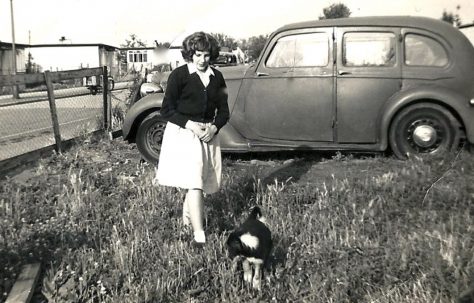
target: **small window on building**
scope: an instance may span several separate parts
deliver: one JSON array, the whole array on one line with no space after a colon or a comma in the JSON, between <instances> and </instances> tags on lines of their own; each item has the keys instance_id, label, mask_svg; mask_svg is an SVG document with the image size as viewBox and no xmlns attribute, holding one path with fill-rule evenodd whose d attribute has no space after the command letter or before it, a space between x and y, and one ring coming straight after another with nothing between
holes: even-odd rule
<instances>
[{"instance_id":1,"label":"small window on building","mask_svg":"<svg viewBox=\"0 0 474 303\"><path fill-rule=\"evenodd\" d=\"M443 46L437 41L429 37L424 36L416 34L409 34L405 36L405 64L409 65L418 66L428 66L441 67L447 65L448 61L447 53Z\"/></svg>"},{"instance_id":2,"label":"small window on building","mask_svg":"<svg viewBox=\"0 0 474 303\"><path fill-rule=\"evenodd\" d=\"M394 33L378 32L363 32L361 33L345 33L343 39L343 65L350 67L360 67L379 66L381 67L394 66L396 62L396 37Z\"/></svg>"},{"instance_id":3,"label":"small window on building","mask_svg":"<svg viewBox=\"0 0 474 303\"><path fill-rule=\"evenodd\" d=\"M329 39L327 33L313 33L309 34L304 34L288 36L279 39L273 49L266 62L266 66L270 68L307 67L320 67L327 66L329 61Z\"/></svg>"},{"instance_id":4,"label":"small window on building","mask_svg":"<svg viewBox=\"0 0 474 303\"><path fill-rule=\"evenodd\" d=\"M129 62L133 63L142 62L147 62L147 55L146 51L143 51L137 50L135 51L129 51Z\"/></svg>"}]
</instances>

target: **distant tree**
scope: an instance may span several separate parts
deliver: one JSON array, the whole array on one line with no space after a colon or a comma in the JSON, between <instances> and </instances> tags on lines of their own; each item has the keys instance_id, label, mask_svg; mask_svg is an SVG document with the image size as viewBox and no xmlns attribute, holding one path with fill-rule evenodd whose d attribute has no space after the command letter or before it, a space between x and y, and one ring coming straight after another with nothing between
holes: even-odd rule
<instances>
[{"instance_id":1,"label":"distant tree","mask_svg":"<svg viewBox=\"0 0 474 303\"><path fill-rule=\"evenodd\" d=\"M456 9L458 13L454 14L451 12L447 12L446 9L444 10L442 15L441 20L451 24L458 27L462 24L461 20L459 16L460 5L457 5Z\"/></svg>"},{"instance_id":2,"label":"distant tree","mask_svg":"<svg viewBox=\"0 0 474 303\"><path fill-rule=\"evenodd\" d=\"M211 34L218 42L221 49L227 50L227 49L231 51L237 47L237 41L233 38L225 34L221 33L211 33Z\"/></svg>"},{"instance_id":3,"label":"distant tree","mask_svg":"<svg viewBox=\"0 0 474 303\"><path fill-rule=\"evenodd\" d=\"M130 34L128 40L126 37L125 42L125 43L120 45L121 47L126 48L131 48L146 47L146 43L139 38L134 34Z\"/></svg>"},{"instance_id":4,"label":"distant tree","mask_svg":"<svg viewBox=\"0 0 474 303\"><path fill-rule=\"evenodd\" d=\"M30 52L29 54L28 52L28 59L26 64L25 65L25 72L29 74L32 73L38 73L42 72L42 67L38 64L32 61L34 60L34 59Z\"/></svg>"},{"instance_id":5,"label":"distant tree","mask_svg":"<svg viewBox=\"0 0 474 303\"><path fill-rule=\"evenodd\" d=\"M336 4L332 4L328 7L323 8L323 16L318 17L320 20L324 19L328 19L343 18L350 17L351 13L350 9L344 4L342 3L338 3Z\"/></svg>"},{"instance_id":6,"label":"distant tree","mask_svg":"<svg viewBox=\"0 0 474 303\"><path fill-rule=\"evenodd\" d=\"M257 36L253 36L247 39L243 39L239 41L238 45L241 49L252 57L251 59L255 59L258 58L264 47L268 39L268 35L261 35Z\"/></svg>"},{"instance_id":7,"label":"distant tree","mask_svg":"<svg viewBox=\"0 0 474 303\"><path fill-rule=\"evenodd\" d=\"M162 49L166 49L170 47L171 44L168 42L158 42L156 39L154 42L156 46L156 48Z\"/></svg>"}]
</instances>

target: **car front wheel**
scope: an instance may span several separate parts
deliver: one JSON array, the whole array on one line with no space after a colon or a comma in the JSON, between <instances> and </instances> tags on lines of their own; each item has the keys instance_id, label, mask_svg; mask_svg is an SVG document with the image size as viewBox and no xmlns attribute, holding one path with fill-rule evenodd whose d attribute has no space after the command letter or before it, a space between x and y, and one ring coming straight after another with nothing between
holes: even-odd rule
<instances>
[{"instance_id":1,"label":"car front wheel","mask_svg":"<svg viewBox=\"0 0 474 303\"><path fill-rule=\"evenodd\" d=\"M412 155L418 155L422 154L437 155L450 151L454 148L458 147L461 135L460 125L456 118L445 108L437 104L425 103L420 103L408 107L400 111L395 117L390 127L389 134L389 141L391 149L396 156L401 159L405 159Z\"/></svg>"},{"instance_id":2,"label":"car front wheel","mask_svg":"<svg viewBox=\"0 0 474 303\"><path fill-rule=\"evenodd\" d=\"M165 127L167 123L157 113L153 113L148 116L143 120L138 129L136 137L136 141L137 147L140 153L144 159L150 163L155 165L158 163L162 140Z\"/></svg>"}]
</instances>

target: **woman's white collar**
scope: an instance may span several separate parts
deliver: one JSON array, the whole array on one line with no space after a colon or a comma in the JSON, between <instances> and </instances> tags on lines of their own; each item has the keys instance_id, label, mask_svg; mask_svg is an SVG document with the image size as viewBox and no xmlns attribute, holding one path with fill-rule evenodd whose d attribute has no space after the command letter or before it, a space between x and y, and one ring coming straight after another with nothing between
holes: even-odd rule
<instances>
[{"instance_id":1,"label":"woman's white collar","mask_svg":"<svg viewBox=\"0 0 474 303\"><path fill-rule=\"evenodd\" d=\"M191 62L187 63L189 74L196 73L198 73L198 70L195 64ZM205 72L200 74L209 76L211 75L215 76L215 75L211 67L209 66Z\"/></svg>"}]
</instances>

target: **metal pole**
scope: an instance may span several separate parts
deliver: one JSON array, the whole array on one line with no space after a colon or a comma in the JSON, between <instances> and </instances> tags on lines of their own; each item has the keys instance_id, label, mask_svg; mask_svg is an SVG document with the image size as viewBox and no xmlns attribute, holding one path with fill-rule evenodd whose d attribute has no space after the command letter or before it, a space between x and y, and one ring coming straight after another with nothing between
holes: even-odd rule
<instances>
[{"instance_id":1,"label":"metal pole","mask_svg":"<svg viewBox=\"0 0 474 303\"><path fill-rule=\"evenodd\" d=\"M10 0L11 12L11 20L12 40L12 70L13 68L12 75L15 76L16 74L17 69L16 58L16 54L15 39L14 24L13 5L13 0ZM15 85L13 87L12 85L13 93L13 98L19 99L18 87L19 86Z\"/></svg>"},{"instance_id":2,"label":"metal pole","mask_svg":"<svg viewBox=\"0 0 474 303\"><path fill-rule=\"evenodd\" d=\"M110 121L111 114L110 93L108 89L109 84L108 83L108 70L107 66L103 66L102 79L103 101L103 109L104 123L103 128L104 126L105 131L109 131L111 120Z\"/></svg>"}]
</instances>

